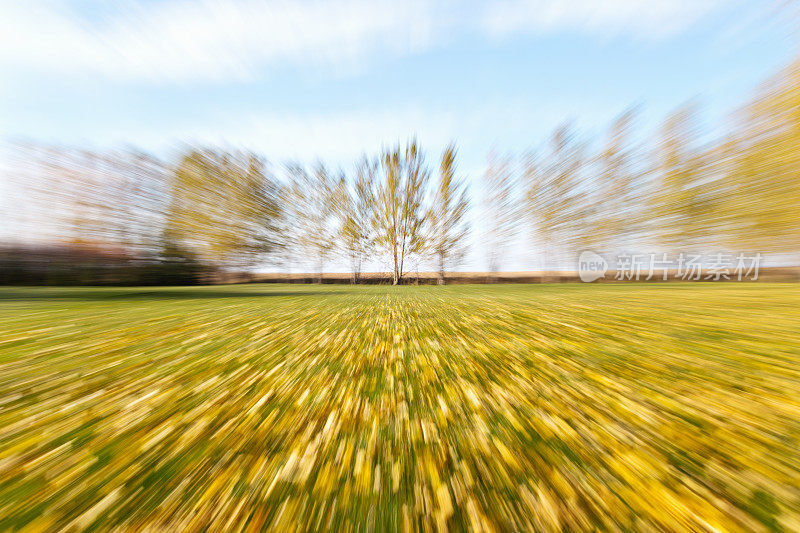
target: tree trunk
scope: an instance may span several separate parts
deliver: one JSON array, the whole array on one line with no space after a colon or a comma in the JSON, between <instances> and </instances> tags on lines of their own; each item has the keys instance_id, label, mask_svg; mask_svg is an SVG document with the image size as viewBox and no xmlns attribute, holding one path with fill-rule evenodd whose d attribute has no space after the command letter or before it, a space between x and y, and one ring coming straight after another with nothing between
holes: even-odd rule
<instances>
[{"instance_id":1,"label":"tree trunk","mask_svg":"<svg viewBox=\"0 0 800 533\"><path fill-rule=\"evenodd\" d=\"M352 268L353 268L351 280L351 284L358 284L360 275L360 258L355 256L354 256L352 260Z\"/></svg>"},{"instance_id":2,"label":"tree trunk","mask_svg":"<svg viewBox=\"0 0 800 533\"><path fill-rule=\"evenodd\" d=\"M397 252L395 248L393 256L393 285L397 285L399 281L398 270L398 261Z\"/></svg>"},{"instance_id":3,"label":"tree trunk","mask_svg":"<svg viewBox=\"0 0 800 533\"><path fill-rule=\"evenodd\" d=\"M397 283L398 285L401 281L403 276L403 266L405 254L405 242L404 242L401 249L401 252L399 260L399 269L397 273Z\"/></svg>"}]
</instances>

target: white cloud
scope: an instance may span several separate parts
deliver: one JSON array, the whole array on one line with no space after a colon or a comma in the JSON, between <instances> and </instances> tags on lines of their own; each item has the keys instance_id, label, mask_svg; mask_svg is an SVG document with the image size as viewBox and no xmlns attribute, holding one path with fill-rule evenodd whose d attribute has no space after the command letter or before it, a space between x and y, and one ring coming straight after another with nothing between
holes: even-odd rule
<instances>
[{"instance_id":1,"label":"white cloud","mask_svg":"<svg viewBox=\"0 0 800 533\"><path fill-rule=\"evenodd\" d=\"M111 79L165 82L247 80L268 74L270 69L280 65L351 70L380 59L403 56L439 46L456 37L473 38L487 35L498 39L520 33L544 34L567 30L604 36L622 34L650 39L678 34L729 0L509 0L483 4L466 4L449 0L271 0L166 0L162 2L130 3L111 9L108 4L80 2L81 10L50 1L0 0L0 73L10 67L56 74L100 75Z\"/></svg>"}]
</instances>

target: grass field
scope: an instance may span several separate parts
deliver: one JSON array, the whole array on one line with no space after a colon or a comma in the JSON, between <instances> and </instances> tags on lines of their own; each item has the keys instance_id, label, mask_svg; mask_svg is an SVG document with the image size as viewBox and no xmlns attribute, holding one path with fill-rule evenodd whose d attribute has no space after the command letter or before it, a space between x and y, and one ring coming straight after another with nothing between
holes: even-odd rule
<instances>
[{"instance_id":1,"label":"grass field","mask_svg":"<svg viewBox=\"0 0 800 533\"><path fill-rule=\"evenodd\" d=\"M505 530L800 530L800 285L731 283L675 284L501 285L426 287L378 287L255 285L184 288L0 288L0 529L171 530L396 530L426 528Z\"/></svg>"}]
</instances>

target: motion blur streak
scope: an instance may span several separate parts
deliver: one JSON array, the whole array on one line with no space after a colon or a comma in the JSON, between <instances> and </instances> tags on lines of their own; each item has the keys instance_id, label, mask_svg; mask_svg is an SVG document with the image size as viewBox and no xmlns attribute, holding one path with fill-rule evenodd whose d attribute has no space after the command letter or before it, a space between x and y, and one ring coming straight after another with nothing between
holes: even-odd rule
<instances>
[{"instance_id":1,"label":"motion blur streak","mask_svg":"<svg viewBox=\"0 0 800 533\"><path fill-rule=\"evenodd\" d=\"M648 285L486 285L431 287L377 287L241 285L188 288L0 288L0 340L0 529L56 530L70 525L98 529L194 531L323 530L473 529L478 530L797 530L800 525L800 377L796 326L800 317L800 284L685 284Z\"/></svg>"},{"instance_id":2,"label":"motion blur streak","mask_svg":"<svg viewBox=\"0 0 800 533\"><path fill-rule=\"evenodd\" d=\"M251 271L269 265L278 269L323 272L326 265L346 257L356 282L365 263L377 270L391 270L394 283L401 282L414 263L443 272L457 269L469 242L469 211L480 219L478 233L489 272L503 270L503 258L515 247L534 245L541 269L572 267L580 250L591 249L607 254L629 251L763 253L775 264L799 264L800 240L800 62L795 62L769 82L717 139L711 140L698 124L695 105L685 105L668 116L654 138L644 143L636 131L637 109L623 112L598 142L583 137L568 122L558 127L541 147L516 156L491 152L484 176L483 196L473 187L470 196L458 171L457 148L451 144L433 164L416 139L362 157L351 169L334 169L319 160L309 171L300 161L271 166L266 157L250 151L186 146L173 162L137 151L92 151L33 143L8 143L9 162L3 176L5 189L3 275L5 282L18 281L136 284L207 281L231 271ZM49 256L57 259L50 263L36 259Z\"/></svg>"}]
</instances>

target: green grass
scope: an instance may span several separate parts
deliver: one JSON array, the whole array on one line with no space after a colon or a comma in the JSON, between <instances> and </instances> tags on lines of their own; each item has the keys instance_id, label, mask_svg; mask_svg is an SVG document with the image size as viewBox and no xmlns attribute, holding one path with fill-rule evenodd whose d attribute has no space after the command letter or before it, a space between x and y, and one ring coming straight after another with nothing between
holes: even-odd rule
<instances>
[{"instance_id":1,"label":"green grass","mask_svg":"<svg viewBox=\"0 0 800 533\"><path fill-rule=\"evenodd\" d=\"M753 283L403 287L262 285L185 288L0 288L0 530L109 529L225 530L354 529L379 531L427 528L506 530L664 529L800 531L800 285Z\"/></svg>"}]
</instances>

